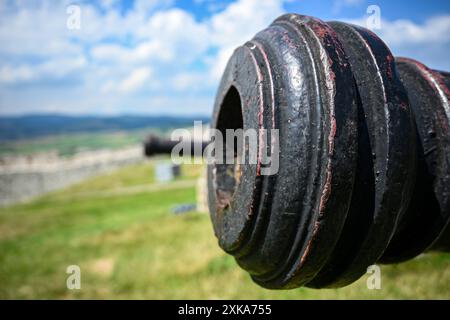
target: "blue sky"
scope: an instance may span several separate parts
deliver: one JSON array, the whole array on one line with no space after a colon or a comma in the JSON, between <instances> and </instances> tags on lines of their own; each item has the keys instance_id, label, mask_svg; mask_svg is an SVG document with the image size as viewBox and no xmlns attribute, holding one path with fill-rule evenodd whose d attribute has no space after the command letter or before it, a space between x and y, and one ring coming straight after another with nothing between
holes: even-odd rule
<instances>
[{"instance_id":1,"label":"blue sky","mask_svg":"<svg viewBox=\"0 0 450 320\"><path fill-rule=\"evenodd\" d=\"M32 0L14 1L0 1L0 115L18 115L34 113L57 113L102 115L135 114L206 115L210 114L218 82L227 60L234 48L243 43L281 14L287 12L294 12L318 17L324 20L342 20L365 25L367 20L366 10L369 5L378 5L381 11L381 29L375 30L390 47L394 54L415 58L436 69L450 70L450 1L414 1L312 0L247 0L225 1L195 0L187 1L163 0L39 1ZM74 4L79 7L80 29L67 28L67 24L72 15L66 11Z\"/></svg>"}]
</instances>

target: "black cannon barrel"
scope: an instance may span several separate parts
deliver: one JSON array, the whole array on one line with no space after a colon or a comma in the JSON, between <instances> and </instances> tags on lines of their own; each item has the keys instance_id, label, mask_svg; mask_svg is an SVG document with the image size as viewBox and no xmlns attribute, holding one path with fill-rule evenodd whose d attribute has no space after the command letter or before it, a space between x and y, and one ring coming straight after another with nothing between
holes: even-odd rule
<instances>
[{"instance_id":1,"label":"black cannon barrel","mask_svg":"<svg viewBox=\"0 0 450 320\"><path fill-rule=\"evenodd\" d=\"M170 154L175 146L182 141L177 141L171 140L167 138L163 138L153 134L147 137L144 142L144 154L148 157L160 154ZM191 154L185 155L182 156L195 156L194 151L199 150L204 151L209 142L203 141L194 140L189 143L191 144L190 149Z\"/></svg>"},{"instance_id":2,"label":"black cannon barrel","mask_svg":"<svg viewBox=\"0 0 450 320\"><path fill-rule=\"evenodd\" d=\"M360 278L373 263L396 263L413 258L437 243L436 249L448 249L448 231L443 232L450 220L450 97L448 72L433 71L419 62L408 58L395 58L381 39L365 28L341 22L324 22L316 18L294 14L285 14L233 52L222 77L212 117L212 127L221 131L228 129L278 130L279 165L277 172L263 176L260 171L262 160L258 155L257 164L212 164L208 166L208 193L210 212L215 234L222 249L234 256L239 266L248 271L254 281L265 288L286 289L302 286L321 288L345 286ZM272 150L275 141L259 139L259 150Z\"/></svg>"}]
</instances>

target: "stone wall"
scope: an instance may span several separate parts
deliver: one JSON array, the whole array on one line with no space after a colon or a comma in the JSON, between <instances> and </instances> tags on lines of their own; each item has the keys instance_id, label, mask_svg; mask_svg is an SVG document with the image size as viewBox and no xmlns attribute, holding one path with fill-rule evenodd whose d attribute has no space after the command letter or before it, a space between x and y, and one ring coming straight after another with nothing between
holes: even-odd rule
<instances>
[{"instance_id":1,"label":"stone wall","mask_svg":"<svg viewBox=\"0 0 450 320\"><path fill-rule=\"evenodd\" d=\"M76 155L70 158L60 158L51 153L47 157L42 155L31 157L30 156L4 159L0 162L0 206L3 206L28 200L39 195L79 182L89 177L115 169L122 166L140 162L144 160L142 146L139 145L119 150L104 150L84 152Z\"/></svg>"}]
</instances>

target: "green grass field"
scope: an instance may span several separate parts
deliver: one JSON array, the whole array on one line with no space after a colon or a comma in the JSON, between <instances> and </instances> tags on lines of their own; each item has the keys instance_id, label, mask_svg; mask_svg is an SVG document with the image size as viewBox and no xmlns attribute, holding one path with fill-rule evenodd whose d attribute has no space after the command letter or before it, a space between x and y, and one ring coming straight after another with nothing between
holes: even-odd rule
<instances>
[{"instance_id":1,"label":"green grass field","mask_svg":"<svg viewBox=\"0 0 450 320\"><path fill-rule=\"evenodd\" d=\"M0 209L0 298L75 299L83 298L108 299L328 299L405 299L427 298L450 299L450 254L428 253L401 265L381 266L381 290L369 290L366 286L367 275L352 285L342 289L330 290L315 290L304 288L287 291L271 291L260 288L235 264L234 260L219 249L207 214L195 212L179 215L172 214L170 209L177 204L195 202L195 180L200 171L198 166L183 166L183 176L176 181L166 185L155 184L153 180L153 162L146 162L86 181L70 188L43 197L29 203ZM69 290L66 286L66 268L70 265L78 265L81 269L81 290Z\"/></svg>"}]
</instances>

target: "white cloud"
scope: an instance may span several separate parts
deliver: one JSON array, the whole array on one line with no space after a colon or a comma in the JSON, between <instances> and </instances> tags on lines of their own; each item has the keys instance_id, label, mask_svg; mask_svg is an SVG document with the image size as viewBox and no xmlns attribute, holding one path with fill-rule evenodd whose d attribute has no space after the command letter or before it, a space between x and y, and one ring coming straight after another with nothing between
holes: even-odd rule
<instances>
[{"instance_id":1,"label":"white cloud","mask_svg":"<svg viewBox=\"0 0 450 320\"><path fill-rule=\"evenodd\" d=\"M374 30L389 47L394 55L406 56L417 59L426 64L430 67L445 70L450 69L450 62L448 58L448 53L450 49L450 15L442 15L429 18L420 24L406 19L392 21L384 20L381 21L381 29ZM360 25L366 28L366 18L354 20L348 20L348 22Z\"/></svg>"},{"instance_id":2,"label":"white cloud","mask_svg":"<svg viewBox=\"0 0 450 320\"><path fill-rule=\"evenodd\" d=\"M244 43L258 31L265 27L283 12L282 1L276 0L268 0L264 1L256 0L240 0L229 5L224 11L212 16L211 21L212 42L222 47L233 46Z\"/></svg>"},{"instance_id":3,"label":"white cloud","mask_svg":"<svg viewBox=\"0 0 450 320\"><path fill-rule=\"evenodd\" d=\"M25 82L29 81L33 79L34 73L32 69L28 66L26 65L22 65L14 67L9 65L5 65L0 68L0 83L8 84L12 84L20 82Z\"/></svg>"},{"instance_id":4,"label":"white cloud","mask_svg":"<svg viewBox=\"0 0 450 320\"><path fill-rule=\"evenodd\" d=\"M155 13L141 28L137 30L137 35L143 37L148 37L149 41L153 47L161 51L167 60L189 61L201 54L209 47L209 34L207 26L205 24L195 21L194 17L189 13L180 9L169 9L171 10L162 11Z\"/></svg>"},{"instance_id":5,"label":"white cloud","mask_svg":"<svg viewBox=\"0 0 450 320\"><path fill-rule=\"evenodd\" d=\"M31 81L40 81L60 79L65 76L78 71L86 66L86 60L82 55L77 57L69 57L65 58L63 57L35 65L27 64L22 64L17 66L11 65L4 65L0 67L0 84L8 84L27 83Z\"/></svg>"},{"instance_id":6,"label":"white cloud","mask_svg":"<svg viewBox=\"0 0 450 320\"><path fill-rule=\"evenodd\" d=\"M243 44L254 36L257 32L266 27L277 17L284 12L282 5L283 1L273 0L262 1L254 0L241 0L229 5L224 11L212 16L210 24L212 43L219 48L217 55L212 60L210 73L213 79L218 80L224 69L229 58L236 47Z\"/></svg>"},{"instance_id":7,"label":"white cloud","mask_svg":"<svg viewBox=\"0 0 450 320\"><path fill-rule=\"evenodd\" d=\"M66 14L63 6L59 6L53 11L46 4L33 9L26 6L16 12L15 11L3 14L0 20L0 39L1 47L0 51L4 53L18 55L31 55L46 56L56 54L75 54L80 52L79 46L72 43L65 35L67 31L66 26Z\"/></svg>"},{"instance_id":8,"label":"white cloud","mask_svg":"<svg viewBox=\"0 0 450 320\"><path fill-rule=\"evenodd\" d=\"M152 72L151 72L150 68L146 68L142 67L144 68L138 68L133 70L120 84L118 88L120 92L125 93L129 93L137 90L140 89L149 78L150 77Z\"/></svg>"},{"instance_id":9,"label":"white cloud","mask_svg":"<svg viewBox=\"0 0 450 320\"><path fill-rule=\"evenodd\" d=\"M391 22L383 20L382 23L382 29L379 31L384 40L392 45L415 44L421 44L441 42L450 42L450 15L444 15L433 17L427 20L422 24L417 24L408 20L399 20Z\"/></svg>"},{"instance_id":10,"label":"white cloud","mask_svg":"<svg viewBox=\"0 0 450 320\"><path fill-rule=\"evenodd\" d=\"M201 91L201 88L209 87L208 84L209 79L208 74L203 73L199 72L180 72L172 77L171 86L174 90L179 91Z\"/></svg>"},{"instance_id":11,"label":"white cloud","mask_svg":"<svg viewBox=\"0 0 450 320\"><path fill-rule=\"evenodd\" d=\"M214 83L218 81L230 56L235 48L249 39L260 30L268 25L274 18L283 13L282 0L267 0L262 2L255 0L240 0L231 4L222 11L201 22L195 20L191 13L175 8L159 11L152 15L138 27L130 30L136 39L141 39L138 43L130 47L126 47L119 44L100 44L94 47L91 52L92 57L97 60L118 63L134 64L145 63L175 63L182 69L186 65L195 61L207 61L209 70L205 78L209 77L209 81ZM216 53L205 58L204 53L211 48L215 48ZM130 28L130 24L122 23L122 34L126 28ZM170 81L175 84L176 89L180 89L179 81ZM126 22L132 18L125 18Z\"/></svg>"},{"instance_id":12,"label":"white cloud","mask_svg":"<svg viewBox=\"0 0 450 320\"><path fill-rule=\"evenodd\" d=\"M125 64L130 66L138 64L143 65L153 65L163 63L175 64L181 71L186 66L194 61L206 62L209 70L200 76L198 71L191 73L177 71L176 75L169 78L166 86L179 91L187 91L189 86L197 86L201 83L206 86L211 87L215 86L223 71L225 66L235 47L242 44L249 39L261 29L267 26L272 20L283 12L281 0L268 0L263 2L254 0L241 0L231 4L224 10L201 22L195 20L191 14L180 9L174 8L155 12L137 28L130 30L139 42L132 46L124 46L118 43L110 44L100 44L93 47L91 54L96 61L113 63L116 65ZM216 53L206 58L205 53L209 48L215 48ZM126 28L130 28L130 24L122 23L122 34ZM125 16L124 20L128 21L132 19Z\"/></svg>"},{"instance_id":13,"label":"white cloud","mask_svg":"<svg viewBox=\"0 0 450 320\"><path fill-rule=\"evenodd\" d=\"M257 32L266 27L284 11L282 0L238 0L216 10L204 19L195 18L192 13L173 6L174 0L155 1L138 0L125 15L119 12L117 0L100 0L101 10L87 3L81 3L81 30L67 30L66 25L67 14L65 8L71 1L60 2L45 0L38 4L28 1L16 2L11 9L4 1L0 3L0 113L59 108L63 111L110 112L167 112L176 113L177 108L183 113L208 112L212 105L217 84L226 64L234 49L253 37ZM377 31L390 47L395 54L410 56L426 63L435 68L450 69L448 53L450 46L450 15L442 15L417 24L408 20L382 21L382 30ZM361 0L338 0L340 6L356 6L361 4ZM64 89L43 85L48 80L57 80L49 83L69 83ZM35 83L24 90L19 85ZM62 81L76 77L80 82ZM358 19L358 23L365 25L365 19ZM44 105L35 106L37 100ZM203 5L213 3L206 0Z\"/></svg>"}]
</instances>

